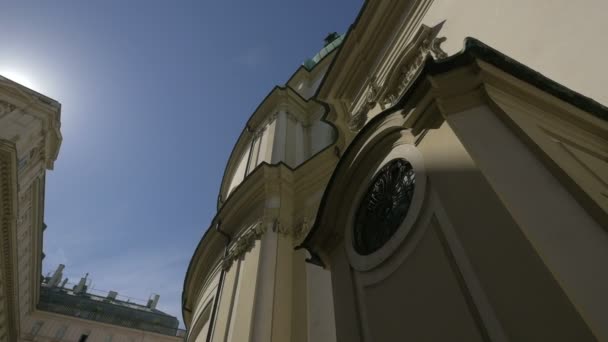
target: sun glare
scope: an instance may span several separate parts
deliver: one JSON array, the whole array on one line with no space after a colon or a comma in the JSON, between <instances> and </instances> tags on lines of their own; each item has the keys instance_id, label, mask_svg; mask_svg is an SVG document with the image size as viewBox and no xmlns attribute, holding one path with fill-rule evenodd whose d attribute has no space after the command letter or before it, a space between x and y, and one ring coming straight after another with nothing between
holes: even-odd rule
<instances>
[{"instance_id":1,"label":"sun glare","mask_svg":"<svg viewBox=\"0 0 608 342\"><path fill-rule=\"evenodd\" d=\"M36 84L32 81L30 77L21 72L10 70L6 70L2 69L4 70L0 70L0 75L13 81L33 90L34 90L38 91Z\"/></svg>"}]
</instances>

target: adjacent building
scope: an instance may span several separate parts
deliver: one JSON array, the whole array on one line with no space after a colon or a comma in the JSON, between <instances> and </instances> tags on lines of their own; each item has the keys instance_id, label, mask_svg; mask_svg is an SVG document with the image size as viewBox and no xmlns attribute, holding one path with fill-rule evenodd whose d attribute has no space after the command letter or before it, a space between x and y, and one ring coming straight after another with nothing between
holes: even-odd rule
<instances>
[{"instance_id":1,"label":"adjacent building","mask_svg":"<svg viewBox=\"0 0 608 342\"><path fill-rule=\"evenodd\" d=\"M54 341L94 341L113 342L150 341L167 342L182 341L184 331L178 328L178 319L161 311L156 308L160 295L152 295L146 304L132 298L120 296L116 291L110 291L106 293L91 288L91 281L86 274L77 284L68 284L68 279L63 277L63 271L65 266L61 264L53 274L44 278L40 290L40 296L37 306L38 312L35 316L36 320L30 330L29 335L32 340L41 341L49 340Z\"/></svg>"},{"instance_id":2,"label":"adjacent building","mask_svg":"<svg viewBox=\"0 0 608 342\"><path fill-rule=\"evenodd\" d=\"M60 131L60 103L0 76L0 200L1 208L0 281L0 341L20 341L22 328L29 324L29 315L35 310L39 296L42 255L42 238L45 227L43 220L45 179L46 169L52 169L57 156L62 139Z\"/></svg>"},{"instance_id":3,"label":"adjacent building","mask_svg":"<svg viewBox=\"0 0 608 342\"><path fill-rule=\"evenodd\" d=\"M608 103L608 74L602 70L607 49L601 42L608 26L602 16L608 9L606 2L528 1L494 2L480 1L387 0L366 2L346 35L329 34L321 51L297 69L284 85L273 89L249 118L229 157L219 191L217 212L193 254L184 283L182 306L189 341L488 341L608 341L608 228L608 110L601 103Z\"/></svg>"},{"instance_id":4,"label":"adjacent building","mask_svg":"<svg viewBox=\"0 0 608 342\"><path fill-rule=\"evenodd\" d=\"M142 304L121 300L115 292L101 295L92 292L87 287L86 279L71 287L62 280L63 264L51 278L41 277L42 272L44 217L45 172L52 169L58 154L62 139L60 131L60 103L1 76L0 77L0 342L40 341L65 342L138 342L150 341L171 342L183 341L183 331L179 329L177 319L156 309L158 297L153 297L148 303Z\"/></svg>"}]
</instances>

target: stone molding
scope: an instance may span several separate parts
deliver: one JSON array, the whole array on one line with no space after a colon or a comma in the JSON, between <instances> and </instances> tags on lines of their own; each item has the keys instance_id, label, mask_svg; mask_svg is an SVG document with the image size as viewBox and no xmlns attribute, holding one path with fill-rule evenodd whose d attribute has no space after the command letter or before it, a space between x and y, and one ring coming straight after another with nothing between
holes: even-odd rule
<instances>
[{"instance_id":1,"label":"stone molding","mask_svg":"<svg viewBox=\"0 0 608 342\"><path fill-rule=\"evenodd\" d=\"M364 99L360 105L353 103L351 110L352 115L348 123L350 129L354 132L359 131L367 121L369 112L377 105L384 109L394 105L397 101L407 90L422 68L426 59L430 57L437 60L442 59L447 57L447 53L442 50L440 46L447 38L437 36L443 24L443 22L433 27L422 25L410 43L405 47L397 61L390 69L385 79L381 81L378 80L378 76L374 75L369 78L362 96Z\"/></svg>"},{"instance_id":2,"label":"stone molding","mask_svg":"<svg viewBox=\"0 0 608 342\"><path fill-rule=\"evenodd\" d=\"M310 227L307 216L290 226L283 224L277 219L274 224L273 228L278 234L282 236L291 238L294 246L297 246L299 243L305 236L307 234Z\"/></svg>"},{"instance_id":3,"label":"stone molding","mask_svg":"<svg viewBox=\"0 0 608 342\"><path fill-rule=\"evenodd\" d=\"M244 254L252 249L254 245L255 241L259 240L263 236L267 229L265 225L261 221L252 225L251 227L241 234L239 236L232 244L227 254L224 258L222 263L222 267L224 270L228 270L236 260L242 258Z\"/></svg>"},{"instance_id":4,"label":"stone molding","mask_svg":"<svg viewBox=\"0 0 608 342\"><path fill-rule=\"evenodd\" d=\"M276 111L266 117L262 122L258 124L256 129L251 129L251 127L247 126L247 131L251 133L251 138L254 139L260 138L268 128L277 118L280 112Z\"/></svg>"},{"instance_id":5,"label":"stone molding","mask_svg":"<svg viewBox=\"0 0 608 342\"><path fill-rule=\"evenodd\" d=\"M1 100L0 101L0 117L1 117L10 113L16 109L17 108L15 105L5 101Z\"/></svg>"},{"instance_id":6,"label":"stone molding","mask_svg":"<svg viewBox=\"0 0 608 342\"><path fill-rule=\"evenodd\" d=\"M294 225L292 234L294 246L296 246L300 244L308 233L310 229L310 225L308 217L303 217L299 222Z\"/></svg>"},{"instance_id":7,"label":"stone molding","mask_svg":"<svg viewBox=\"0 0 608 342\"><path fill-rule=\"evenodd\" d=\"M256 241L261 239L268 230L267 228L269 224L267 221L258 221L238 236L231 245L227 254L223 259L222 263L222 267L224 270L228 270L236 260L240 259L248 252L252 249ZM310 228L307 216L291 227L281 223L279 219L272 220L272 231L282 236L292 238L294 247L306 236Z\"/></svg>"},{"instance_id":8,"label":"stone molding","mask_svg":"<svg viewBox=\"0 0 608 342\"><path fill-rule=\"evenodd\" d=\"M12 245L13 239L13 235L12 231L15 223L15 202L14 186L17 180L12 159L16 159L16 151L14 145L0 140L0 236L1 240L0 255L0 271L2 274L0 284L1 290L0 297L0 301L3 305L2 309L7 315L6 317L7 321L2 323L6 328L9 340L11 336L15 337L17 325L17 317L15 317L16 305L16 300L14 284L15 282L14 250L15 246Z\"/></svg>"},{"instance_id":9,"label":"stone molding","mask_svg":"<svg viewBox=\"0 0 608 342\"><path fill-rule=\"evenodd\" d=\"M368 87L366 91L365 99L362 105L351 118L348 123L350 131L356 132L361 129L366 122L368 118L367 114L371 110L376 106L378 99L378 95L380 87L376 81L376 77L371 77Z\"/></svg>"},{"instance_id":10,"label":"stone molding","mask_svg":"<svg viewBox=\"0 0 608 342\"><path fill-rule=\"evenodd\" d=\"M265 133L272 123L282 115L288 120L293 120L301 124L303 128L311 126L319 122L328 123L324 118L324 113L327 109L323 103L313 99L304 99L294 90L288 86L284 87L275 87L267 96L253 113L249 119L242 134L238 138L233 148L225 168L220 187L220 192L218 198L218 211L226 202L233 192L228 192L230 184L238 166L239 159L251 146L251 142Z\"/></svg>"}]
</instances>

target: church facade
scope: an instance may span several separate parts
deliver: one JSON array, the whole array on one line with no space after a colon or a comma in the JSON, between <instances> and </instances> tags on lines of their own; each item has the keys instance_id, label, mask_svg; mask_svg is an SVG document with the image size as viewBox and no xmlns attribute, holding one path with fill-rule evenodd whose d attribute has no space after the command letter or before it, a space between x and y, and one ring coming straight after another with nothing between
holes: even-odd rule
<instances>
[{"instance_id":1,"label":"church facade","mask_svg":"<svg viewBox=\"0 0 608 342\"><path fill-rule=\"evenodd\" d=\"M329 34L322 50L293 73L285 85L274 88L249 118L229 158L221 184L216 214L193 254L184 283L182 306L189 341L510 341L591 341L608 339L608 227L608 112L607 74L601 70L607 47L597 43L607 28L600 15L608 9L604 2L583 6L564 1L508 2L411 0L405 1L367 1L346 35Z\"/></svg>"}]
</instances>

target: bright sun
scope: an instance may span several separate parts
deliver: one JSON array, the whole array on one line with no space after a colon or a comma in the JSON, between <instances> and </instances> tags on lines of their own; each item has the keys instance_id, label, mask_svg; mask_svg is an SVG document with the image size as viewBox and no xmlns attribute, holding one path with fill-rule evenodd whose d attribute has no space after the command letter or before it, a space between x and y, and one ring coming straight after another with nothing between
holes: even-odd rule
<instances>
[{"instance_id":1,"label":"bright sun","mask_svg":"<svg viewBox=\"0 0 608 342\"><path fill-rule=\"evenodd\" d=\"M10 70L6 70L2 69L4 70L0 70L0 75L5 77L13 81L33 90L36 90L37 86L34 82L32 82L31 78L21 72Z\"/></svg>"}]
</instances>

